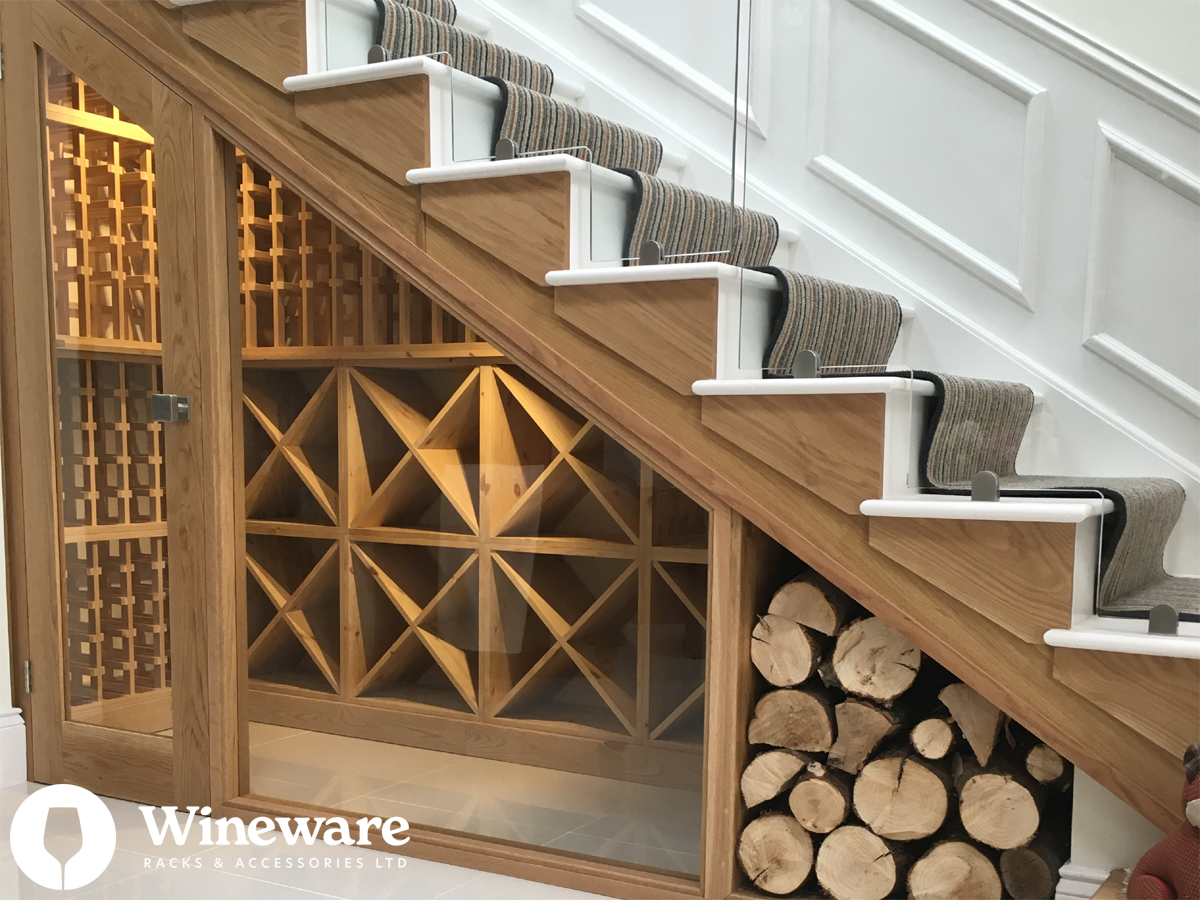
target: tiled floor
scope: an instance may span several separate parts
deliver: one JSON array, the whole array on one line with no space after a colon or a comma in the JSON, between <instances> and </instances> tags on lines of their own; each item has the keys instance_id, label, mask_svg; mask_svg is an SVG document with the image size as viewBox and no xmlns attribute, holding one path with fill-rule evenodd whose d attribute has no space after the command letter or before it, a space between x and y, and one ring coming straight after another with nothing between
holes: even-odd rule
<instances>
[{"instance_id":1,"label":"tiled floor","mask_svg":"<svg viewBox=\"0 0 1200 900\"><path fill-rule=\"evenodd\" d=\"M693 875L699 872L701 804L699 786L693 791L647 786L602 778L338 736L251 723L251 790L258 794L336 807L357 813L404 816L409 821L640 864Z\"/></svg>"},{"instance_id":2,"label":"tiled floor","mask_svg":"<svg viewBox=\"0 0 1200 900\"><path fill-rule=\"evenodd\" d=\"M356 847L318 855L331 858L327 866L349 859L349 868L289 868L299 858L313 858L313 853L277 843L267 847L199 847L194 837L174 855L177 864L184 853L193 864L187 868L170 868L165 850L152 844L142 815L134 803L106 799L117 825L117 849L108 868L98 879L77 892L45 889L26 878L15 865L8 842L13 813L24 798L42 785L27 784L0 790L0 896L8 900L74 896L120 900L294 900L306 898L404 898L410 900L602 900L593 895L448 865L396 856ZM54 833L56 819L50 818L45 841L48 850L61 859L78 850L81 840Z\"/></svg>"}]
</instances>

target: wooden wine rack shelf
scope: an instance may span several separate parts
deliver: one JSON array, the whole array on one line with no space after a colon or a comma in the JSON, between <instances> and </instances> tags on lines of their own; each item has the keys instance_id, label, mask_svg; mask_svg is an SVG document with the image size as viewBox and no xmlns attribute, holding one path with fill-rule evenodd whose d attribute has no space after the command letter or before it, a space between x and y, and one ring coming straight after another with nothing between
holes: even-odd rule
<instances>
[{"instance_id":1,"label":"wooden wine rack shelf","mask_svg":"<svg viewBox=\"0 0 1200 900\"><path fill-rule=\"evenodd\" d=\"M472 724L484 745L457 749L505 759L512 732L576 737L599 748L629 745L669 751L658 766L639 754L640 780L698 780L702 737L708 576L708 515L703 509L582 415L505 361L502 354L410 285L350 235L245 156L239 154L243 362L247 627L252 716L281 723L302 714L308 727L380 738L388 714ZM577 756L562 761L549 751L537 757L540 765L587 769ZM408 740L422 741L422 729L410 729Z\"/></svg>"},{"instance_id":2,"label":"wooden wine rack shelf","mask_svg":"<svg viewBox=\"0 0 1200 900\"><path fill-rule=\"evenodd\" d=\"M159 324L152 138L78 78L48 56L45 117L48 142L56 371L63 534L63 589L69 695L74 719L142 731L170 728L170 653L164 460L161 427L150 420L150 395L161 390L161 334Z\"/></svg>"}]
</instances>

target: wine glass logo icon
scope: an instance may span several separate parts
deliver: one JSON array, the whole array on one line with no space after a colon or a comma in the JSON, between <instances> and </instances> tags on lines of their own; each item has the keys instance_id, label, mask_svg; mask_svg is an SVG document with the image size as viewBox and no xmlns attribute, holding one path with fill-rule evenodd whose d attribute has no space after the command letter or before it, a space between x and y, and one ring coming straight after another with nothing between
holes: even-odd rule
<instances>
[{"instance_id":1,"label":"wine glass logo icon","mask_svg":"<svg viewBox=\"0 0 1200 900\"><path fill-rule=\"evenodd\" d=\"M11 823L10 844L12 854L22 872L41 887L57 890L71 890L90 884L105 871L113 856L116 844L115 823L109 810L95 794L76 785L60 784L43 788L28 796L18 808Z\"/></svg>"}]
</instances>

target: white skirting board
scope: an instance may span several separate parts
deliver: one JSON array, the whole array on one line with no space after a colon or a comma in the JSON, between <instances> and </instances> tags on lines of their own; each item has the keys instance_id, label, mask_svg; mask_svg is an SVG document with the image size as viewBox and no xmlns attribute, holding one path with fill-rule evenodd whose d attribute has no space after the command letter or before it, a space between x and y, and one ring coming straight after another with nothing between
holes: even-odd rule
<instances>
[{"instance_id":1,"label":"white skirting board","mask_svg":"<svg viewBox=\"0 0 1200 900\"><path fill-rule=\"evenodd\" d=\"M1069 861L1060 868L1060 879L1056 889L1055 900L1089 900L1108 877L1111 872L1100 869L1076 865Z\"/></svg>"},{"instance_id":2,"label":"white skirting board","mask_svg":"<svg viewBox=\"0 0 1200 900\"><path fill-rule=\"evenodd\" d=\"M7 787L25 782L27 778L26 737L26 727L20 709L16 708L0 710L0 787Z\"/></svg>"}]
</instances>

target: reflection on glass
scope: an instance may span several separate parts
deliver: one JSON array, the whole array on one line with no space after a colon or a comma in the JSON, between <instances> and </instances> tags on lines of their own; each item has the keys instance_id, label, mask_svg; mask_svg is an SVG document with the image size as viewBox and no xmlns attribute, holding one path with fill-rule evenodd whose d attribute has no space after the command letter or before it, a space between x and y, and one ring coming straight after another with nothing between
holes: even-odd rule
<instances>
[{"instance_id":1,"label":"reflection on glass","mask_svg":"<svg viewBox=\"0 0 1200 900\"><path fill-rule=\"evenodd\" d=\"M59 434L66 673L72 720L149 733L163 732L171 728L171 710L166 518L161 426L150 421L150 395L161 389L161 341L158 314L153 138L62 65L46 55L46 124L52 245L54 348Z\"/></svg>"},{"instance_id":2,"label":"reflection on glass","mask_svg":"<svg viewBox=\"0 0 1200 900\"><path fill-rule=\"evenodd\" d=\"M387 809L412 821L686 872L698 872L708 573L707 512L597 426L512 364L259 166L241 156L241 221L246 571L251 791L372 814Z\"/></svg>"}]
</instances>

